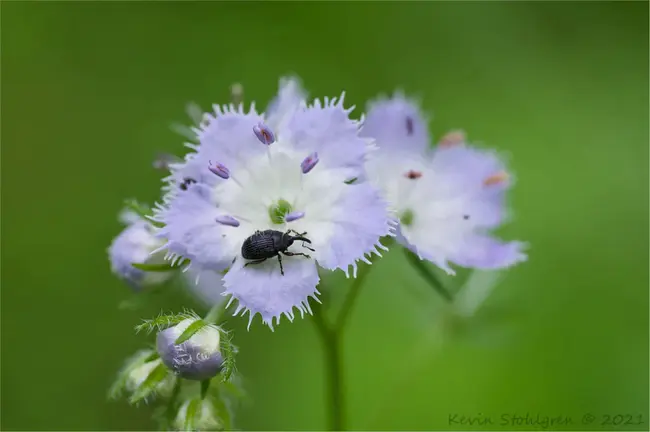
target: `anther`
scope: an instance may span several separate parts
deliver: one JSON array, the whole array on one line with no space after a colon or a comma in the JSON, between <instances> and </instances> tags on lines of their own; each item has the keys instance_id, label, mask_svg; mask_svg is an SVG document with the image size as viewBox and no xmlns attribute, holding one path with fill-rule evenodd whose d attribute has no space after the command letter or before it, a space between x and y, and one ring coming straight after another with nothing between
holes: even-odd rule
<instances>
[{"instance_id":1,"label":"anther","mask_svg":"<svg viewBox=\"0 0 650 432\"><path fill-rule=\"evenodd\" d=\"M210 160L208 169L214 174L224 179L226 179L230 178L230 172L227 167L222 164L218 163L217 163L213 166L211 162Z\"/></svg>"},{"instance_id":2,"label":"anther","mask_svg":"<svg viewBox=\"0 0 650 432\"><path fill-rule=\"evenodd\" d=\"M301 169L304 174L305 174L311 171L316 165L319 161L318 154L315 152L305 158L301 163Z\"/></svg>"},{"instance_id":3,"label":"anther","mask_svg":"<svg viewBox=\"0 0 650 432\"><path fill-rule=\"evenodd\" d=\"M221 224L233 227L238 227L240 226L240 222L236 219L231 216L227 215L221 215L216 217L215 221Z\"/></svg>"},{"instance_id":4,"label":"anther","mask_svg":"<svg viewBox=\"0 0 650 432\"><path fill-rule=\"evenodd\" d=\"M509 175L505 172L501 171L486 178L483 182L483 186L488 186L500 184L505 182L509 179Z\"/></svg>"},{"instance_id":5,"label":"anther","mask_svg":"<svg viewBox=\"0 0 650 432\"><path fill-rule=\"evenodd\" d=\"M305 216L305 212L291 212L285 216L285 221L288 222L292 222L299 219L303 218Z\"/></svg>"},{"instance_id":6,"label":"anther","mask_svg":"<svg viewBox=\"0 0 650 432\"><path fill-rule=\"evenodd\" d=\"M185 177L182 182L179 186L181 190L187 190L190 185L198 182L193 178Z\"/></svg>"},{"instance_id":7,"label":"anther","mask_svg":"<svg viewBox=\"0 0 650 432\"><path fill-rule=\"evenodd\" d=\"M234 83L231 87L231 101L235 106L239 106L243 101L243 93L244 91L243 86L239 83Z\"/></svg>"},{"instance_id":8,"label":"anther","mask_svg":"<svg viewBox=\"0 0 650 432\"><path fill-rule=\"evenodd\" d=\"M464 131L460 130L452 130L443 136L439 143L439 147L451 147L462 144L466 142L466 135Z\"/></svg>"},{"instance_id":9,"label":"anther","mask_svg":"<svg viewBox=\"0 0 650 432\"><path fill-rule=\"evenodd\" d=\"M262 123L259 123L253 127L253 130L258 139L264 144L269 145L275 142L275 137L273 133L270 128Z\"/></svg>"},{"instance_id":10,"label":"anther","mask_svg":"<svg viewBox=\"0 0 650 432\"><path fill-rule=\"evenodd\" d=\"M406 178L413 180L418 179L421 177L422 177L422 172L413 170L411 170L404 174Z\"/></svg>"}]
</instances>

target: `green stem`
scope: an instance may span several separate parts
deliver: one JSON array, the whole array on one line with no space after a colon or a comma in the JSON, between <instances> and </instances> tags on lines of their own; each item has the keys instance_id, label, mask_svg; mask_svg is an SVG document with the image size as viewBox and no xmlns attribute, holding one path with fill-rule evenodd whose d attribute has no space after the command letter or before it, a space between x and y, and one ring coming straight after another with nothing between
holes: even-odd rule
<instances>
[{"instance_id":1,"label":"green stem","mask_svg":"<svg viewBox=\"0 0 650 432\"><path fill-rule=\"evenodd\" d=\"M371 269L371 265L366 264L362 264L359 270L357 277L351 285L344 300L343 304L335 321L334 327L336 331L341 331L344 327L350 314L352 308L359 295L362 286Z\"/></svg>"},{"instance_id":2,"label":"green stem","mask_svg":"<svg viewBox=\"0 0 650 432\"><path fill-rule=\"evenodd\" d=\"M325 364L327 375L326 383L327 391L326 401L329 413L328 418L330 431L340 431L344 430L345 418L344 410L345 402L345 396L343 383L341 346L337 331L326 324L322 308L314 314L313 320L323 343L325 358Z\"/></svg>"},{"instance_id":3,"label":"green stem","mask_svg":"<svg viewBox=\"0 0 650 432\"><path fill-rule=\"evenodd\" d=\"M416 254L405 248L404 249L407 258L411 264L425 280L428 284L434 288L446 301L450 303L454 300L451 294L438 279L435 275Z\"/></svg>"},{"instance_id":4,"label":"green stem","mask_svg":"<svg viewBox=\"0 0 650 432\"><path fill-rule=\"evenodd\" d=\"M327 389L327 394L326 398L329 409L329 431L345 431L345 390L343 370L343 334L345 325L364 282L371 268L370 265L363 265L359 270L357 277L348 290L342 306L332 326L326 323L323 308L319 306L314 312L313 321L320 336L323 344L327 377L326 383ZM322 289L323 293L328 290Z\"/></svg>"}]
</instances>

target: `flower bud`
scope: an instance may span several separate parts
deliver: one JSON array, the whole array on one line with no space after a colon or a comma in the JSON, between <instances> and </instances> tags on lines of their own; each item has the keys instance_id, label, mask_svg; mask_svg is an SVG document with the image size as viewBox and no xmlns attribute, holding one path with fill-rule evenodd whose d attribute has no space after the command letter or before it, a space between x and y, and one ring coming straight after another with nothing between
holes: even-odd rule
<instances>
[{"instance_id":1,"label":"flower bud","mask_svg":"<svg viewBox=\"0 0 650 432\"><path fill-rule=\"evenodd\" d=\"M129 284L135 290L140 290L143 286L160 284L166 281L172 276L173 272L147 272L133 267L132 263L145 264L161 264L165 262L163 251L152 255L153 251L159 248L165 243L154 236L154 229L152 225L138 216L128 215L123 215L122 219L130 224L114 239L108 251L112 272Z\"/></svg>"},{"instance_id":2,"label":"flower bud","mask_svg":"<svg viewBox=\"0 0 650 432\"><path fill-rule=\"evenodd\" d=\"M223 364L223 358L219 350L220 344L220 332L215 326L206 326L198 331L187 340L180 344L174 344L178 337L196 320L187 318L176 325L158 333L156 342L157 350L164 364L182 378L192 380L203 380L214 377L221 369Z\"/></svg>"}]
</instances>

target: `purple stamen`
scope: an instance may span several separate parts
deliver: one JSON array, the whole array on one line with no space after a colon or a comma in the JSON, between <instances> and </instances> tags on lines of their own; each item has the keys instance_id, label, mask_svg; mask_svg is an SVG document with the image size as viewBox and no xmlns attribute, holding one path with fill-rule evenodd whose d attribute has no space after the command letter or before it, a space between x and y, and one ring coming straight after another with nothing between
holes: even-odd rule
<instances>
[{"instance_id":1,"label":"purple stamen","mask_svg":"<svg viewBox=\"0 0 650 432\"><path fill-rule=\"evenodd\" d=\"M315 152L308 156L302 161L301 166L302 172L305 174L311 171L316 165L319 161L318 154Z\"/></svg>"},{"instance_id":2,"label":"purple stamen","mask_svg":"<svg viewBox=\"0 0 650 432\"><path fill-rule=\"evenodd\" d=\"M264 144L269 145L275 142L275 137L273 133L270 128L262 123L258 123L257 125L253 127L253 130L258 139Z\"/></svg>"},{"instance_id":3,"label":"purple stamen","mask_svg":"<svg viewBox=\"0 0 650 432\"><path fill-rule=\"evenodd\" d=\"M299 219L304 217L306 213L302 212L291 212L285 216L285 221L287 222L291 222Z\"/></svg>"},{"instance_id":4,"label":"purple stamen","mask_svg":"<svg viewBox=\"0 0 650 432\"><path fill-rule=\"evenodd\" d=\"M210 160L209 170L214 174L224 179L226 179L230 178L230 172L227 167L226 168L223 164L217 163L213 166L212 165Z\"/></svg>"},{"instance_id":5,"label":"purple stamen","mask_svg":"<svg viewBox=\"0 0 650 432\"><path fill-rule=\"evenodd\" d=\"M216 221L221 224L233 227L238 227L240 226L240 222L231 216L227 215L221 215L216 217Z\"/></svg>"}]
</instances>

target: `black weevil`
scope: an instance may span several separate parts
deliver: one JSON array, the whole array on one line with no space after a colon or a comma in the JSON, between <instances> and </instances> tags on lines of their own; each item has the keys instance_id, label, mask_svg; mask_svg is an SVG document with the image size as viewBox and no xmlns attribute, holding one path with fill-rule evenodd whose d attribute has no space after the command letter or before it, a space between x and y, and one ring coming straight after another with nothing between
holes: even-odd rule
<instances>
[{"instance_id":1,"label":"black weevil","mask_svg":"<svg viewBox=\"0 0 650 432\"><path fill-rule=\"evenodd\" d=\"M285 233L275 230L265 230L263 231L257 231L243 242L241 250L242 257L253 261L246 263L245 266L262 263L268 259L277 256L280 264L281 275L285 275L284 274L280 253L289 256L302 256L310 258L308 254L289 252L287 249L296 241L303 241L302 246L312 251L315 250L307 246L303 242L312 243L309 239L304 237L307 233L299 233L293 230L289 230Z\"/></svg>"}]
</instances>

